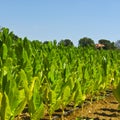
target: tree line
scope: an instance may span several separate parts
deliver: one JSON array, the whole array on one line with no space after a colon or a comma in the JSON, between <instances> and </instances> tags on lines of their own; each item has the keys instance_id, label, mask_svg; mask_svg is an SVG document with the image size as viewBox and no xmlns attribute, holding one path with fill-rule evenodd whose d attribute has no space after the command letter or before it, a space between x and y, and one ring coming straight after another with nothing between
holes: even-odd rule
<instances>
[{"instance_id":1,"label":"tree line","mask_svg":"<svg viewBox=\"0 0 120 120\"><path fill-rule=\"evenodd\" d=\"M117 42L112 42L109 40L104 39L100 39L98 42L98 44L100 44L104 45L102 48L103 49L107 50L112 49L120 49L120 40L115 41ZM91 47L96 48L96 45L93 39L86 37L84 37L78 40L78 47ZM67 46L72 47L73 46L74 48L74 45L72 41L73 40L68 39L64 39L62 40L57 43L57 41L55 40L52 42L58 46L64 46L69 47ZM47 44L52 41L46 41L42 42L38 40L33 40L33 42L36 42L42 44ZM14 35L13 36L14 41L18 41L17 40L19 37L12 32L10 32ZM9 29L4 27L0 27L0 31L1 33L3 29L8 29L9 31ZM100 49L101 49L101 48L97 48Z\"/></svg>"},{"instance_id":2,"label":"tree line","mask_svg":"<svg viewBox=\"0 0 120 120\"><path fill-rule=\"evenodd\" d=\"M98 44L99 44L103 45L102 49L108 50L109 49L120 49L120 40L115 41L117 42L112 42L109 40L104 39L100 39L98 42ZM94 40L91 40L93 39L86 37L81 38L78 42L78 47L91 47L96 48L96 44L95 44ZM65 40L61 40L58 44L59 45L70 46L74 46L73 42L69 39L63 39Z\"/></svg>"}]
</instances>

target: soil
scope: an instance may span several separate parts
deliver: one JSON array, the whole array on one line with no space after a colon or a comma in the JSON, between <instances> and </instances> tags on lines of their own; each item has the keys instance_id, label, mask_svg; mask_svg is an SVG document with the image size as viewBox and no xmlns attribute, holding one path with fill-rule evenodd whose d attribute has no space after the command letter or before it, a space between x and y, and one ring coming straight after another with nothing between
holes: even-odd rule
<instances>
[{"instance_id":1,"label":"soil","mask_svg":"<svg viewBox=\"0 0 120 120\"><path fill-rule=\"evenodd\" d=\"M91 120L89 119L96 120L120 120L120 110L118 110L118 105L119 105L118 103L112 94L104 99L97 101L93 102L92 104L86 105L83 107L83 110L82 108L78 110L76 110L75 114L72 113L71 115L66 117L65 120L76 120L76 118L78 118L77 120Z\"/></svg>"},{"instance_id":2,"label":"soil","mask_svg":"<svg viewBox=\"0 0 120 120\"><path fill-rule=\"evenodd\" d=\"M88 101L82 106L84 107L77 107L75 111L73 113L73 107L71 107L71 105L68 106L65 111L66 113L63 119L64 120L120 120L120 110L118 110L118 105L119 105L117 101L113 95L112 93L110 94L104 98L101 99L96 101L96 100L91 103L88 102ZM56 111L53 115L53 117L54 119L52 120L61 120L61 110ZM29 115L27 113L23 113L20 118L19 120L30 120ZM49 120L49 117L47 116L45 116L45 118L40 120ZM16 120L18 120L18 119L16 117Z\"/></svg>"}]
</instances>

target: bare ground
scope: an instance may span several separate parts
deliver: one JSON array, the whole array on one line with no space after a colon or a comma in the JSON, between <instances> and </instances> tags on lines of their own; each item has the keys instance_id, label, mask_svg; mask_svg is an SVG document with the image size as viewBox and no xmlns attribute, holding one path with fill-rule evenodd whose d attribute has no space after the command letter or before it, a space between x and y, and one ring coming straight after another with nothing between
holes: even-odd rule
<instances>
[{"instance_id":1,"label":"bare ground","mask_svg":"<svg viewBox=\"0 0 120 120\"><path fill-rule=\"evenodd\" d=\"M77 108L73 113L73 108L70 107L72 106L68 106L66 109L66 114L63 118L63 120L120 120L120 110L118 110L118 105L119 105L115 98L114 97L112 93L110 94L104 98L97 101L91 102L93 103L88 103L88 102L81 108ZM61 120L61 110L56 111L53 115L53 117L54 119L52 120ZM17 118L14 120L30 120L29 115L27 113L23 113L23 115L22 113L19 119ZM40 120L49 120L49 117L48 116L44 116L46 117Z\"/></svg>"},{"instance_id":2,"label":"bare ground","mask_svg":"<svg viewBox=\"0 0 120 120\"><path fill-rule=\"evenodd\" d=\"M84 119L85 120L91 120L89 119L98 120L120 120L120 110L118 110L118 103L114 97L112 93L111 95L101 100L93 102L92 104L86 105L83 107L83 109L76 110L75 114L72 113L71 115L66 117L65 120L76 120L74 119L79 118L78 120Z\"/></svg>"}]
</instances>

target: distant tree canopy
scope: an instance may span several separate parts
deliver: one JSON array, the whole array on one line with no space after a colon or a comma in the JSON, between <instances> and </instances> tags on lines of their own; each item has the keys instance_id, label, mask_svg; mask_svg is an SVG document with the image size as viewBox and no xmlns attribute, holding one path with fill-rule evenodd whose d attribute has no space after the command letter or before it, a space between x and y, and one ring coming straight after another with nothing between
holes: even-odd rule
<instances>
[{"instance_id":1,"label":"distant tree canopy","mask_svg":"<svg viewBox=\"0 0 120 120\"><path fill-rule=\"evenodd\" d=\"M115 43L115 47L119 49L120 49L120 40L117 40Z\"/></svg>"},{"instance_id":2,"label":"distant tree canopy","mask_svg":"<svg viewBox=\"0 0 120 120\"><path fill-rule=\"evenodd\" d=\"M100 44L104 44L106 46L102 47L107 50L110 49L115 49L116 48L114 44L114 42L112 42L109 40L104 39L100 39L99 42Z\"/></svg>"},{"instance_id":3,"label":"distant tree canopy","mask_svg":"<svg viewBox=\"0 0 120 120\"><path fill-rule=\"evenodd\" d=\"M47 44L51 41L44 41L43 44Z\"/></svg>"},{"instance_id":4,"label":"distant tree canopy","mask_svg":"<svg viewBox=\"0 0 120 120\"><path fill-rule=\"evenodd\" d=\"M0 39L0 46L2 46L3 41L5 44L6 42L8 46L10 42L16 43L19 39L20 40L22 39L16 35L12 32L9 32L9 29L4 27L1 27L0 25L0 36L2 36L1 40L2 39L1 41ZM62 46L71 46L69 47L73 46L74 48L74 45L72 41L73 40L67 39L65 39L61 40L57 45L57 41L56 40L52 41L49 41L39 42L39 40L35 42L40 43L40 45L38 45L35 43L34 42L34 47L41 47L43 45L49 45L50 48L52 44L53 45L55 46L53 47ZM101 47L106 50L112 49L116 49L116 48L120 49L120 40L117 40L115 43L110 41L111 40L101 39L97 42L100 44L103 44L104 46L105 47ZM87 37L84 37L79 40L78 41L78 47L95 47L94 39L93 41L92 39ZM12 37L7 37L10 35ZM7 40L10 39L10 41Z\"/></svg>"},{"instance_id":5,"label":"distant tree canopy","mask_svg":"<svg viewBox=\"0 0 120 120\"><path fill-rule=\"evenodd\" d=\"M85 47L90 47L88 46L93 47L95 46L94 40L91 39L91 38L83 37L85 38L81 38L79 41L79 42L78 46Z\"/></svg>"},{"instance_id":6,"label":"distant tree canopy","mask_svg":"<svg viewBox=\"0 0 120 120\"><path fill-rule=\"evenodd\" d=\"M69 39L64 39L66 40L61 40L58 44L58 45L69 46L74 46L73 42Z\"/></svg>"}]
</instances>

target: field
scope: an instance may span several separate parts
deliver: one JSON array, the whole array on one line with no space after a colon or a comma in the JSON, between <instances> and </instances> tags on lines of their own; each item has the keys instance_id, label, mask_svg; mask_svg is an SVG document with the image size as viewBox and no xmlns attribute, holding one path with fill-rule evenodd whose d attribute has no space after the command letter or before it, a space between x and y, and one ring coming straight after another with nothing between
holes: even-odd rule
<instances>
[{"instance_id":1,"label":"field","mask_svg":"<svg viewBox=\"0 0 120 120\"><path fill-rule=\"evenodd\" d=\"M64 116L64 120L92 120L119 120L120 118L120 110L118 110L118 106L119 104L116 99L113 95L111 91L108 95L101 99L96 101L94 101L91 103L87 102L87 104L85 103L83 107L84 108L78 108L74 111L76 112L70 111L74 108L70 106L67 106L66 110L68 113ZM30 120L30 116L27 113L27 111L23 111L25 112L20 115L19 120ZM61 111L56 111L58 112L55 112L53 116L54 120L61 120ZM45 116L44 119L40 119L43 120L49 120L49 117L47 116ZM18 118L17 116L15 120L17 120Z\"/></svg>"},{"instance_id":2,"label":"field","mask_svg":"<svg viewBox=\"0 0 120 120\"><path fill-rule=\"evenodd\" d=\"M114 118L114 114L118 117L119 112L117 109L118 102L120 102L120 65L120 50L99 50L91 47L83 48L85 47L80 47L57 45L56 41L50 42L44 44L38 41L30 41L26 38L22 39L17 37L11 32L7 29L3 29L0 33L0 108L1 120L12 120L20 118L24 115L26 119L34 120L42 119L46 118L52 120L56 114L60 114L57 112L60 112L61 119L72 119L64 116L66 114L66 110L69 109L73 112L71 117L78 115L76 119L80 119L80 117L91 118L107 117L107 115ZM78 113L75 109L82 106L82 111ZM113 94L109 93L110 94L109 99L107 97L108 91L112 91ZM113 116L111 116L105 112L109 112L113 112ZM110 106L114 106L116 108L110 108ZM96 106L93 110L92 106ZM117 101L112 98L115 97ZM105 105L108 104L109 108ZM104 107L100 106L104 104Z\"/></svg>"}]
</instances>

